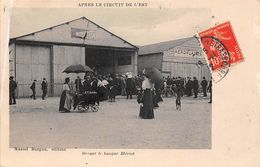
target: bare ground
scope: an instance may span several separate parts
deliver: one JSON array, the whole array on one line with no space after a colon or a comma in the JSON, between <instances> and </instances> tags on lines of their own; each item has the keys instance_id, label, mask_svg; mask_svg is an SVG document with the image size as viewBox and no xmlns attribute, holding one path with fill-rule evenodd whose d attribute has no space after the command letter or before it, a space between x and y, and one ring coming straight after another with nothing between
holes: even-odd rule
<instances>
[{"instance_id":1,"label":"bare ground","mask_svg":"<svg viewBox=\"0 0 260 167\"><path fill-rule=\"evenodd\" d=\"M92 148L101 149L108 148L149 149L210 149L211 145L211 104L208 103L208 98L201 98L195 99L191 97L184 97L182 100L182 110L178 112L175 108L175 98L165 98L163 102L159 103L160 107L155 110L155 119L151 120L146 120L138 118L139 110L139 106L136 101L136 99L126 100L125 97L117 97L116 103L105 102L101 102L99 111L94 113L90 112L84 113L75 112L67 113L59 113L58 109L59 101L59 97L52 97L44 101L40 99L35 100L29 99L18 99L17 102L19 104L10 106L10 147L31 147L52 148L56 147L65 148Z\"/></svg>"}]
</instances>

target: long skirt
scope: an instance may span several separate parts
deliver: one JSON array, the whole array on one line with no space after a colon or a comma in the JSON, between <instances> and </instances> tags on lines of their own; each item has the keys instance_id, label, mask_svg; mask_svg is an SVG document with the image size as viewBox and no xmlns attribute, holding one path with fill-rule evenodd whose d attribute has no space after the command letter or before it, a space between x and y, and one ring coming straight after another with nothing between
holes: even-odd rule
<instances>
[{"instance_id":1,"label":"long skirt","mask_svg":"<svg viewBox=\"0 0 260 167\"><path fill-rule=\"evenodd\" d=\"M111 86L109 90L109 98L111 99L116 97L117 93L117 87L115 86Z\"/></svg>"},{"instance_id":2,"label":"long skirt","mask_svg":"<svg viewBox=\"0 0 260 167\"><path fill-rule=\"evenodd\" d=\"M99 87L98 90L99 97L100 101L107 100L108 98L108 89L106 87L102 86L103 87Z\"/></svg>"},{"instance_id":3,"label":"long skirt","mask_svg":"<svg viewBox=\"0 0 260 167\"><path fill-rule=\"evenodd\" d=\"M72 98L68 93L67 94L65 90L64 90L61 95L60 100L59 111L67 111L67 112L71 110Z\"/></svg>"},{"instance_id":4,"label":"long skirt","mask_svg":"<svg viewBox=\"0 0 260 167\"><path fill-rule=\"evenodd\" d=\"M144 119L153 119L154 117L154 112L153 107L154 109L153 102L153 94L151 90L150 89L146 89L145 91L144 89L143 101L143 105L144 106L140 107L140 112L139 116Z\"/></svg>"}]
</instances>

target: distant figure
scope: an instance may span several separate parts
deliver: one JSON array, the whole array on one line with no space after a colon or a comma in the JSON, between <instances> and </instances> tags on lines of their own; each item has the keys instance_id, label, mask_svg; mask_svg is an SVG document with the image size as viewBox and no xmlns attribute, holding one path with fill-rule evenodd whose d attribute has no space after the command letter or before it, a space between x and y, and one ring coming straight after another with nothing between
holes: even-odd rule
<instances>
[{"instance_id":1,"label":"distant figure","mask_svg":"<svg viewBox=\"0 0 260 167\"><path fill-rule=\"evenodd\" d=\"M32 98L35 100L36 98L36 81L38 80L34 80L31 86L30 87L31 91L32 89L32 95L29 97Z\"/></svg>"},{"instance_id":2,"label":"distant figure","mask_svg":"<svg viewBox=\"0 0 260 167\"><path fill-rule=\"evenodd\" d=\"M108 87L109 89L108 95L109 97L109 101L111 102L115 102L115 100L117 93L117 87L116 83L111 76L108 81L109 83Z\"/></svg>"},{"instance_id":3,"label":"distant figure","mask_svg":"<svg viewBox=\"0 0 260 167\"><path fill-rule=\"evenodd\" d=\"M199 85L198 81L196 77L193 77L193 86L194 98L197 98Z\"/></svg>"},{"instance_id":4,"label":"distant figure","mask_svg":"<svg viewBox=\"0 0 260 167\"><path fill-rule=\"evenodd\" d=\"M210 93L210 99L209 103L212 103L212 78L209 83L208 88L207 88Z\"/></svg>"},{"instance_id":5,"label":"distant figure","mask_svg":"<svg viewBox=\"0 0 260 167\"><path fill-rule=\"evenodd\" d=\"M41 84L41 88L43 93L42 94L42 100L45 100L45 98L47 94L47 83L46 78L43 78L43 80Z\"/></svg>"},{"instance_id":6,"label":"distant figure","mask_svg":"<svg viewBox=\"0 0 260 167\"><path fill-rule=\"evenodd\" d=\"M182 97L184 93L183 92L183 87L181 82L177 82L176 89L176 108L177 110L181 110L181 97Z\"/></svg>"},{"instance_id":7,"label":"distant figure","mask_svg":"<svg viewBox=\"0 0 260 167\"><path fill-rule=\"evenodd\" d=\"M68 78L66 78L64 83L62 87L62 91L63 89L60 99L59 111L64 112L70 112L72 106L71 101L70 90L69 85L70 79Z\"/></svg>"},{"instance_id":8,"label":"distant figure","mask_svg":"<svg viewBox=\"0 0 260 167\"><path fill-rule=\"evenodd\" d=\"M126 83L125 79L121 74L120 79L120 83L121 91L121 95L124 96L126 95Z\"/></svg>"},{"instance_id":9,"label":"distant figure","mask_svg":"<svg viewBox=\"0 0 260 167\"><path fill-rule=\"evenodd\" d=\"M203 94L205 98L207 95L207 89L208 83L206 79L205 78L204 76L203 79L201 82L202 90L203 88Z\"/></svg>"},{"instance_id":10,"label":"distant figure","mask_svg":"<svg viewBox=\"0 0 260 167\"><path fill-rule=\"evenodd\" d=\"M101 78L102 81L101 82L102 86L101 87L102 95L101 100L107 100L108 99L109 89L109 83L107 78L105 77Z\"/></svg>"},{"instance_id":11,"label":"distant figure","mask_svg":"<svg viewBox=\"0 0 260 167\"><path fill-rule=\"evenodd\" d=\"M81 92L83 87L81 79L78 75L77 78L75 81L76 92L78 93Z\"/></svg>"},{"instance_id":12,"label":"distant figure","mask_svg":"<svg viewBox=\"0 0 260 167\"><path fill-rule=\"evenodd\" d=\"M134 94L135 88L136 88L135 83L133 79L131 74L129 75L128 76L126 80L126 88L127 100L128 98L132 99L132 95Z\"/></svg>"},{"instance_id":13,"label":"distant figure","mask_svg":"<svg viewBox=\"0 0 260 167\"><path fill-rule=\"evenodd\" d=\"M92 81L90 76L86 76L84 77L85 79L83 83L83 90L86 91L92 91L91 81L92 83Z\"/></svg>"},{"instance_id":14,"label":"distant figure","mask_svg":"<svg viewBox=\"0 0 260 167\"><path fill-rule=\"evenodd\" d=\"M186 85L186 92L188 97L192 96L192 89L193 85L192 81L190 77L186 78L188 79Z\"/></svg>"},{"instance_id":15,"label":"distant figure","mask_svg":"<svg viewBox=\"0 0 260 167\"><path fill-rule=\"evenodd\" d=\"M9 105L16 104L15 91L17 87L17 85L15 81L12 79L15 77L11 76L9 79Z\"/></svg>"}]
</instances>

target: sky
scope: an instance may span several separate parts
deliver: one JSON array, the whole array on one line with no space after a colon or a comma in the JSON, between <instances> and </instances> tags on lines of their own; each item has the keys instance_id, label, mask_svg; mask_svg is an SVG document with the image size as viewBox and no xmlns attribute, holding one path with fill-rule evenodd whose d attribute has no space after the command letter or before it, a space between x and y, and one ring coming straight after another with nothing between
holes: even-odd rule
<instances>
[{"instance_id":1,"label":"sky","mask_svg":"<svg viewBox=\"0 0 260 167\"><path fill-rule=\"evenodd\" d=\"M210 9L201 8L191 9L193 8L185 9L180 8L176 9L154 8L144 8L140 9L134 8L125 9L115 8L110 9L106 8L97 9L91 8L73 8L69 9L53 8L15 8L11 11L10 30L10 38L20 36L40 30L84 16L92 21L124 39L132 44L141 46L143 45L178 39L194 36L196 32L207 29L211 26L212 18Z\"/></svg>"}]
</instances>

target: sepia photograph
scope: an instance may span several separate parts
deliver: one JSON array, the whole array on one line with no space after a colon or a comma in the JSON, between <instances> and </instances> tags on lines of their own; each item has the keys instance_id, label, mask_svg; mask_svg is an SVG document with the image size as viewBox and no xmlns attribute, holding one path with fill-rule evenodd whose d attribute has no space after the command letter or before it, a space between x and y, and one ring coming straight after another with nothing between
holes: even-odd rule
<instances>
[{"instance_id":1,"label":"sepia photograph","mask_svg":"<svg viewBox=\"0 0 260 167\"><path fill-rule=\"evenodd\" d=\"M237 1L233 0L198 0L194 1L156 0L131 1L125 0L76 0L72 1L62 0L11 0L1 0L0 5L0 51L1 55L0 72L0 167L50 167L54 166L73 167L102 167L106 166L145 167L192 167L259 167L260 143L259 131L260 127L260 67L259 63L260 37L260 0Z\"/></svg>"},{"instance_id":2,"label":"sepia photograph","mask_svg":"<svg viewBox=\"0 0 260 167\"><path fill-rule=\"evenodd\" d=\"M212 121L212 77L199 40L196 35L200 31L210 27L213 19L210 9L205 8L153 9L122 9L116 8L108 9L32 8L13 8L10 20L9 63L9 111L10 122L9 147L17 150L21 149L34 148L111 149L211 149L212 145L211 135Z\"/></svg>"}]
</instances>

